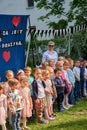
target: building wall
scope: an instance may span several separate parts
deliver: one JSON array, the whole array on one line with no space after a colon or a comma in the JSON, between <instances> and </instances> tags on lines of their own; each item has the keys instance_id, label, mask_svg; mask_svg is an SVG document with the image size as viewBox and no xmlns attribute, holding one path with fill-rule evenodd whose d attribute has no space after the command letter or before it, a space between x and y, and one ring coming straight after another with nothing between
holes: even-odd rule
<instances>
[{"instance_id":1,"label":"building wall","mask_svg":"<svg viewBox=\"0 0 87 130\"><path fill-rule=\"evenodd\" d=\"M7 14L22 15L26 15L24 14L30 15L30 20L31 26L36 26L37 28L38 29L43 30L44 29L48 29L48 28L46 24L46 23L39 20L38 21L38 17L41 15L44 15L45 11L46 10L40 9L42 10L38 10L36 7L36 4L34 4L34 8L28 8L27 1L28 0L0 0L0 14ZM65 0L64 6L66 11L69 9L69 2L72 0ZM59 20L55 18L55 21ZM51 19L53 19L54 20L52 16ZM64 16L63 17L64 19Z\"/></svg>"}]
</instances>

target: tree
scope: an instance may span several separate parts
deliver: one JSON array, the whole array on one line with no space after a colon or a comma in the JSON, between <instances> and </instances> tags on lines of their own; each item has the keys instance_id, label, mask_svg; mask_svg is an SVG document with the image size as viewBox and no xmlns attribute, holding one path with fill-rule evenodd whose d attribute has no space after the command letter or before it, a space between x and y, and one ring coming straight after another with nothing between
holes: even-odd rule
<instances>
[{"instance_id":1,"label":"tree","mask_svg":"<svg viewBox=\"0 0 87 130\"><path fill-rule=\"evenodd\" d=\"M46 10L46 14L45 12L44 16L40 16L39 19L43 21L46 20L48 26L54 28L58 27L59 23L58 24L59 20L58 19L62 16L60 15L65 15L63 4L64 0L34 0L37 4L36 5L38 9L45 9ZM66 27L67 25L67 21L65 20L62 21L63 22L63 26ZM51 19L51 16L55 17L54 18L54 21L52 21L53 19ZM65 21L65 25L64 26L64 21ZM55 21L56 18L56 23Z\"/></svg>"},{"instance_id":2,"label":"tree","mask_svg":"<svg viewBox=\"0 0 87 130\"><path fill-rule=\"evenodd\" d=\"M87 0L73 0L70 4L70 9L68 13L67 14L69 22L73 21L74 19L75 21L76 26L77 25L86 24L87 22Z\"/></svg>"}]
</instances>

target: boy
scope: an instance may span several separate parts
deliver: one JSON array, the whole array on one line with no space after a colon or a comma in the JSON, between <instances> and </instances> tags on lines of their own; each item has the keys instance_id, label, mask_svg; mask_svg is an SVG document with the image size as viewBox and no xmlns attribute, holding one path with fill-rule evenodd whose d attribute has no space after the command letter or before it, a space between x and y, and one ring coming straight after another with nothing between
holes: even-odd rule
<instances>
[{"instance_id":1,"label":"boy","mask_svg":"<svg viewBox=\"0 0 87 130\"><path fill-rule=\"evenodd\" d=\"M80 100L81 94L80 81L80 61L78 60L75 61L75 67L74 65L73 71L75 78L75 87L74 92L75 100L78 101Z\"/></svg>"},{"instance_id":2,"label":"boy","mask_svg":"<svg viewBox=\"0 0 87 130\"><path fill-rule=\"evenodd\" d=\"M65 85L63 79L61 78L62 72L61 70L57 69L55 69L54 72L55 74L54 83L56 87L57 93L57 97L58 111L60 112L64 112L64 110L62 104L64 97L64 89Z\"/></svg>"},{"instance_id":3,"label":"boy","mask_svg":"<svg viewBox=\"0 0 87 130\"><path fill-rule=\"evenodd\" d=\"M39 123L45 124L48 123L47 120L43 119L43 113L45 106L45 91L46 87L44 81L42 81L42 73L41 69L37 68L36 68L34 72L35 79L32 84L33 90L34 101L35 103L36 115Z\"/></svg>"},{"instance_id":4,"label":"boy","mask_svg":"<svg viewBox=\"0 0 87 130\"><path fill-rule=\"evenodd\" d=\"M19 90L16 89L18 84L19 83L17 79L13 78L14 79L10 79L8 82L9 85L11 90L9 91L8 96L8 106L12 114L12 130L20 130L20 125L21 111L23 107L22 106L22 98L19 94Z\"/></svg>"}]
</instances>

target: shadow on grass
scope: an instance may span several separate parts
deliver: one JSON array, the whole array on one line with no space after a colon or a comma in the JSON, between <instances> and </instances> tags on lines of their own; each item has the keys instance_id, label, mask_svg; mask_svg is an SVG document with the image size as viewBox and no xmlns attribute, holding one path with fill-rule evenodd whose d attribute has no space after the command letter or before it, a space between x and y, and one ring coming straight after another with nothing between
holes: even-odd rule
<instances>
[{"instance_id":1,"label":"shadow on grass","mask_svg":"<svg viewBox=\"0 0 87 130\"><path fill-rule=\"evenodd\" d=\"M47 130L87 130L87 119L82 119L84 120L80 119L82 120L77 120L64 123L62 123L58 125L54 125L48 126ZM43 130L45 130L44 128Z\"/></svg>"}]
</instances>

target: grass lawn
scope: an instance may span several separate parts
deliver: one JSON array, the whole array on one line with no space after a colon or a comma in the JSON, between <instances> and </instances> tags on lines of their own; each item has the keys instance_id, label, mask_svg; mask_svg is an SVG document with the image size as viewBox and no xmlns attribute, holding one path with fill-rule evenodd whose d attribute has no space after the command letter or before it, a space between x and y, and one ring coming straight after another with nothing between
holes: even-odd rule
<instances>
[{"instance_id":1,"label":"grass lawn","mask_svg":"<svg viewBox=\"0 0 87 130\"><path fill-rule=\"evenodd\" d=\"M87 130L87 98L85 98L80 101L76 103L76 105L62 113L57 112L57 109L55 109L56 117L57 118L53 121L51 121L47 124L41 124L37 123L37 120L35 119L29 120L31 121L27 123L31 129L32 130ZM8 126L7 124L8 130L13 130Z\"/></svg>"}]
</instances>

